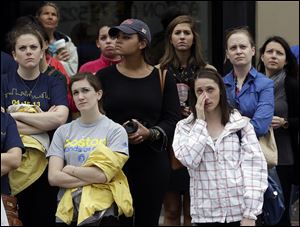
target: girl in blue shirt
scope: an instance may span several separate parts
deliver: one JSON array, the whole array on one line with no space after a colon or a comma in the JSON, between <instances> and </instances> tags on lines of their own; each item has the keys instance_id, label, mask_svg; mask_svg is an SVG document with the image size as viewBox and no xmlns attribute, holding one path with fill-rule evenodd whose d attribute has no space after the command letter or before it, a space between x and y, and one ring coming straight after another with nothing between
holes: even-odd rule
<instances>
[{"instance_id":1,"label":"girl in blue shirt","mask_svg":"<svg viewBox=\"0 0 300 227\"><path fill-rule=\"evenodd\" d=\"M22 104L37 105L42 111L38 113L15 112L10 115L15 119L19 133L25 135L30 135L50 132L56 129L57 127L66 122L68 115L67 91L63 81L40 72L39 64L43 56L43 41L40 33L30 25L16 26L9 34L9 39L11 43L13 58L19 64L16 71L11 70L6 74L1 76L1 106L6 110L11 106ZM16 195L19 203L19 216L25 226L40 225L54 225L56 202L56 196L57 190L49 185L47 177L48 173L47 168L42 175L33 183Z\"/></svg>"},{"instance_id":2,"label":"girl in blue shirt","mask_svg":"<svg viewBox=\"0 0 300 227\"><path fill-rule=\"evenodd\" d=\"M226 88L228 102L234 107L239 110L242 115L251 119L250 121L253 126L258 137L265 135L270 127L274 111L274 82L268 78L263 74L259 73L252 65L252 59L255 54L255 48L253 39L246 26L232 29L226 34L225 43L226 59L229 59L234 69L223 78Z\"/></svg>"}]
</instances>

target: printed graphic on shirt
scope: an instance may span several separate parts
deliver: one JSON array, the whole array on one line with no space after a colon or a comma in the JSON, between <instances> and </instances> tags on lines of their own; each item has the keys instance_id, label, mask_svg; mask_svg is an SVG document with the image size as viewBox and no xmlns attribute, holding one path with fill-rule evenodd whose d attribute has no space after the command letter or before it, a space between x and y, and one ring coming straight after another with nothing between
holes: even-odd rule
<instances>
[{"instance_id":1,"label":"printed graphic on shirt","mask_svg":"<svg viewBox=\"0 0 300 227\"><path fill-rule=\"evenodd\" d=\"M5 93L4 94L5 99L8 106L12 105L27 104L32 105L36 105L40 107L44 107L44 108L49 105L46 104L49 102L50 98L47 92L43 92L38 94L32 94L32 92L25 91L23 90L19 90L15 88L12 89L12 90Z\"/></svg>"},{"instance_id":2,"label":"printed graphic on shirt","mask_svg":"<svg viewBox=\"0 0 300 227\"><path fill-rule=\"evenodd\" d=\"M84 163L89 156L90 152L95 149L98 145L102 143L106 146L107 142L106 139L96 138L86 137L88 138L77 139L69 140L71 139L66 139L64 147L65 155L67 157L72 157L72 159L76 158L76 162L80 163L80 164Z\"/></svg>"},{"instance_id":3,"label":"printed graphic on shirt","mask_svg":"<svg viewBox=\"0 0 300 227\"><path fill-rule=\"evenodd\" d=\"M8 108L8 106L13 105L26 104L39 106L43 111L47 111L52 105L67 105L67 93L64 84L61 80L42 74L36 80L30 81L25 81L20 78L16 73L11 73L10 75L6 75L1 78L1 89L2 93L1 100L1 104L4 108Z\"/></svg>"},{"instance_id":4,"label":"printed graphic on shirt","mask_svg":"<svg viewBox=\"0 0 300 227\"><path fill-rule=\"evenodd\" d=\"M4 94L6 99L7 98L10 96L23 97L23 96L28 97L32 99L47 99L49 100L50 98L47 93L48 92L43 92L37 95L32 94L32 93L30 90L29 92L25 90L25 91L23 90L19 91L15 88L12 89L12 90ZM30 103L25 103L28 104L32 104ZM19 104L21 103L16 103ZM18 99L17 101L19 101Z\"/></svg>"}]
</instances>

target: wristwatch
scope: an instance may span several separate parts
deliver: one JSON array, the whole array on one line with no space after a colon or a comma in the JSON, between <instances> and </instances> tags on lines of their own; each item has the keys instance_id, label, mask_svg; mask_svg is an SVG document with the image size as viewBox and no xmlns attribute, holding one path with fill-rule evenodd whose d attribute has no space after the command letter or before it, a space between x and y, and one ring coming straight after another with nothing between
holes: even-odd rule
<instances>
[{"instance_id":1,"label":"wristwatch","mask_svg":"<svg viewBox=\"0 0 300 227\"><path fill-rule=\"evenodd\" d=\"M288 121L284 118L284 123L283 121L282 127L285 129L287 129L289 125Z\"/></svg>"}]
</instances>

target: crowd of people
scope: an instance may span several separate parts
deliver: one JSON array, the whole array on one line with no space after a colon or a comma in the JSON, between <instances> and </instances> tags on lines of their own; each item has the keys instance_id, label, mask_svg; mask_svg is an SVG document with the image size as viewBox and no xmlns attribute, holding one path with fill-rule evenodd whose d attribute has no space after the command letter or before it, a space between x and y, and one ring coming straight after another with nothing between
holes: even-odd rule
<instances>
[{"instance_id":1,"label":"crowd of people","mask_svg":"<svg viewBox=\"0 0 300 227\"><path fill-rule=\"evenodd\" d=\"M230 60L233 69L226 75L220 75L217 68L206 61L194 18L186 14L174 15L166 25L163 55L153 64L150 27L140 19L128 18L118 25L101 24L97 29L96 45L101 53L99 58L78 67L78 52L70 37L56 29L61 17L59 9L55 3L45 2L36 11L35 16L20 17L8 35L9 53L1 52L1 195L17 199L14 220L18 219L25 225L66 226L70 225L93 226L158 226L162 207L164 211L163 226L180 226L182 213L184 226L228 225L243 226L264 225L263 216L264 194L268 186L269 168L258 140L273 128L278 150L278 165L273 168L278 175L284 196L285 211L277 225L291 225L290 214L292 187L299 184L299 79L298 64L295 51L283 37L272 34L259 49L259 61L257 67L252 64L256 51L254 40L247 26L229 28L224 35L225 45L225 61ZM9 224L13 226L12 216L7 214Z\"/></svg>"}]
</instances>

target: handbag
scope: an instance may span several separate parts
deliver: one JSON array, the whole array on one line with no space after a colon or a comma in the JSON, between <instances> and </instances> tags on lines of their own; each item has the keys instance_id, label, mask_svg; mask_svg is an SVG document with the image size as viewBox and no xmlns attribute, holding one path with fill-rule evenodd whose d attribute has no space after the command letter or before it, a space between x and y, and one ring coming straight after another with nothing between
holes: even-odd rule
<instances>
[{"instance_id":1,"label":"handbag","mask_svg":"<svg viewBox=\"0 0 300 227\"><path fill-rule=\"evenodd\" d=\"M259 138L259 141L262 151L264 154L268 167L269 168L271 168L277 165L278 161L278 152L276 143L274 135L273 129L274 128L270 127L266 135L263 136Z\"/></svg>"},{"instance_id":2,"label":"handbag","mask_svg":"<svg viewBox=\"0 0 300 227\"><path fill-rule=\"evenodd\" d=\"M13 196L4 194L1 194L1 195L3 202L3 203L6 213L9 225L12 226L23 226L22 222L21 221L18 217L18 213L17 198Z\"/></svg>"},{"instance_id":3,"label":"handbag","mask_svg":"<svg viewBox=\"0 0 300 227\"><path fill-rule=\"evenodd\" d=\"M263 215L263 220L264 224L268 225L272 225L277 224L280 220L283 214L285 209L284 202L284 198L282 190L280 183L275 167L273 167L268 169L268 185L267 189L264 194L264 199L262 211ZM265 153L267 151L268 158L273 158L274 163L274 156L276 156L276 165L277 163L277 148L273 132L273 128L270 128L266 136L260 138L260 145L262 141L261 147L267 160L267 157ZM241 144L241 130L236 132L240 142ZM276 152L276 155L272 154ZM269 167L269 162L268 165Z\"/></svg>"},{"instance_id":4,"label":"handbag","mask_svg":"<svg viewBox=\"0 0 300 227\"><path fill-rule=\"evenodd\" d=\"M275 169L274 168L273 174L269 172L268 179L268 187L264 194L263 213L263 220L264 224L269 225L273 225L277 224L280 220L283 214L285 209L284 202L284 198L281 186Z\"/></svg>"}]
</instances>

